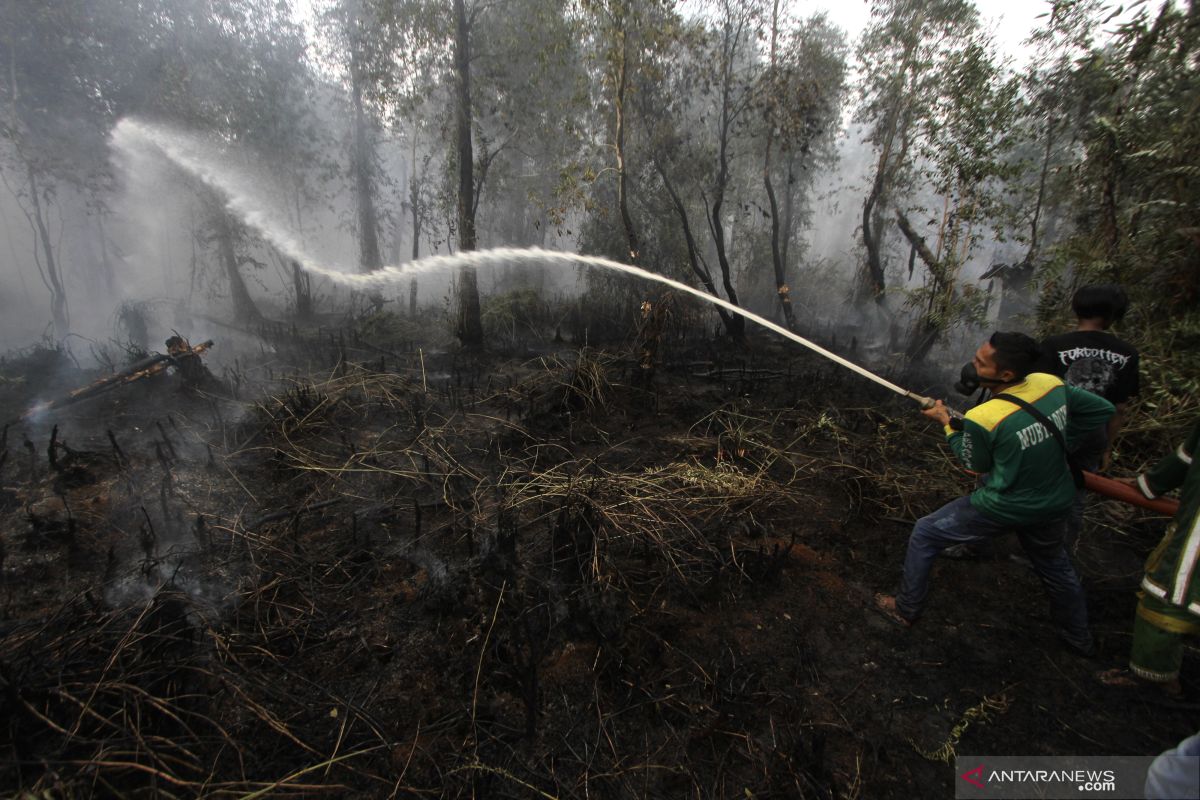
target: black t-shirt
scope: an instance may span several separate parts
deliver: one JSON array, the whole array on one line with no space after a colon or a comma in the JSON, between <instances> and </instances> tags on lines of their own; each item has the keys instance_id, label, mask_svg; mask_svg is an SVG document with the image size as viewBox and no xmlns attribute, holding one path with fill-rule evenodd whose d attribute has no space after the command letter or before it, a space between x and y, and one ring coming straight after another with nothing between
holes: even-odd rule
<instances>
[{"instance_id":1,"label":"black t-shirt","mask_svg":"<svg viewBox=\"0 0 1200 800\"><path fill-rule=\"evenodd\" d=\"M1122 403L1139 392L1139 353L1134 347L1107 331L1074 331L1049 337L1042 344L1044 354L1038 370L1057 375L1069 385L1090 391L1114 403Z\"/></svg>"}]
</instances>

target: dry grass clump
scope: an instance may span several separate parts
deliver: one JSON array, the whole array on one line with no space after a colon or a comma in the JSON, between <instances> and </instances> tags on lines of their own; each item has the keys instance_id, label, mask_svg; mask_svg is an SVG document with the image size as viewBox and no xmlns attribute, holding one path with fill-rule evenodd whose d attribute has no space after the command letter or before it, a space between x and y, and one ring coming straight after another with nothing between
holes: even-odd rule
<instances>
[{"instance_id":1,"label":"dry grass clump","mask_svg":"<svg viewBox=\"0 0 1200 800\"><path fill-rule=\"evenodd\" d=\"M706 581L719 566L736 566L736 539L747 539L762 532L755 515L767 515L786 501L787 489L761 469L746 469L725 462L710 466L694 461L678 461L634 471L607 470L594 462L570 462L527 475L508 484L510 504L532 524L556 514L564 507L586 505L595 542L594 571L627 585L640 580L653 581L662 568L684 586ZM640 566L636 571L621 566L624 556L637 556Z\"/></svg>"}]
</instances>

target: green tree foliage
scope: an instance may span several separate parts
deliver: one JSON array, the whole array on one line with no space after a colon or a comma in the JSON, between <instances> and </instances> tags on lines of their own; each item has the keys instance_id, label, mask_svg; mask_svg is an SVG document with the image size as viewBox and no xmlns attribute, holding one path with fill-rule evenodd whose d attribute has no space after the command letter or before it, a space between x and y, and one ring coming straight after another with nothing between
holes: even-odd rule
<instances>
[{"instance_id":1,"label":"green tree foliage","mask_svg":"<svg viewBox=\"0 0 1200 800\"><path fill-rule=\"evenodd\" d=\"M1062 225L1040 250L1033 285L1039 294L1039 321L1044 328L1063 326L1069 313L1069 298L1077 286L1092 282L1118 282L1131 294L1131 310L1122 331L1142 347L1149 378L1149 400L1160 416L1188 405L1200 383L1200 236L1197 220L1200 203L1200 13L1196 3L1167 2L1140 5L1133 17L1116 24L1117 7L1092 2L1081 9L1058 3L1040 35L1052 46L1071 47L1070 56L1051 63L1044 82L1056 90L1028 108L1028 116L1044 125L1055 122L1070 139L1071 148L1054 162L1061 177L1052 199L1061 207ZM1102 39L1096 31L1117 25L1114 35Z\"/></svg>"},{"instance_id":2,"label":"green tree foliage","mask_svg":"<svg viewBox=\"0 0 1200 800\"><path fill-rule=\"evenodd\" d=\"M893 220L909 248L909 278L918 260L925 269L924 286L908 293L908 304L918 315L905 353L911 361L921 361L950 326L973 319L982 309L982 294L960 286L959 273L981 241L993 239L1007 209L1000 201L1001 182L1010 170L1008 150L1018 84L998 67L989 38L980 30L975 7L963 0L880 0L873 8L873 24L864 34L859 53L864 75L859 116L868 126L877 157L873 180L863 205L862 226L865 260L860 272L859 297L882 301L887 283L885 267L888 228Z\"/></svg>"},{"instance_id":3,"label":"green tree foliage","mask_svg":"<svg viewBox=\"0 0 1200 800\"><path fill-rule=\"evenodd\" d=\"M0 135L5 146L0 153L0 175L18 203L35 235L34 261L50 295L51 315L58 338L69 332L69 308L64 267L59 258L59 230L54 230L59 191L73 190L94 196L101 186L105 170L104 141L122 102L133 92L123 81L137 70L136 3L128 2L93 3L79 0L57 3L27 3L20 0L5 0L0 6L0 52L4 60L0 82Z\"/></svg>"},{"instance_id":4,"label":"green tree foliage","mask_svg":"<svg viewBox=\"0 0 1200 800\"><path fill-rule=\"evenodd\" d=\"M330 55L340 66L350 103L350 173L355 204L355 226L359 247L359 267L364 272L373 272L383 266L379 237L379 216L376 208L379 167L376 144L378 114L373 114L372 99L380 95L378 88L387 54L375 30L380 12L369 0L340 0L327 9L322 20ZM378 295L374 299L377 310L382 300Z\"/></svg>"},{"instance_id":5,"label":"green tree foliage","mask_svg":"<svg viewBox=\"0 0 1200 800\"><path fill-rule=\"evenodd\" d=\"M829 159L832 134L838 127L844 67L841 38L822 19L794 23L770 3L705 3L700 14L685 19L674 6L654 3L584 3L592 12L586 19L603 92L598 107L603 116L596 124L607 146L598 153L587 246L623 259L633 250L642 266L697 281L711 293L741 304L741 285L771 284L770 297L781 297L790 263L796 256L796 222L804 218L806 194L816 167ZM727 332L736 339L744 335L744 318L720 311ZM622 93L622 64L632 73Z\"/></svg>"},{"instance_id":6,"label":"green tree foliage","mask_svg":"<svg viewBox=\"0 0 1200 800\"><path fill-rule=\"evenodd\" d=\"M380 225L391 213L391 253L408 233L414 258L422 245L573 244L697 283L734 301L776 305L792 325L788 291L800 272L813 176L830 162L847 80L842 38L823 19L793 20L783 0L676 2L672 0L325 0L317 57L287 3L276 0L0 0L0 173L26 216L58 333L65 334L74 274L59 245L68 194L102 213L111 188L105 139L117 119L130 112L204 131L257 154L266 170L278 177L298 229L334 194L352 197L362 268L382 264ZM1120 281L1136 295L1132 323L1172 341L1190 341L1198 295L1197 160L1198 156L1197 5L1179 0L1135 3L1131 13L1105 0L1054 1L1032 43L1037 53L1018 81L1000 64L969 0L873 0L871 23L858 43L858 120L874 155L861 213L860 300L903 294L912 331L907 355L923 359L953 326L978 319L985 295L960 275L987 242L1008 240L1011 264L993 265L1009 300L1036 288L1044 325L1055 319L1076 284L1094 280ZM239 317L258 314L241 274L264 252L250 231L226 218L221 197L198 189L203 243L208 246ZM333 104L345 129L344 173L328 180L339 155L321 115ZM291 273L297 308L311 309L311 289L295 267L277 258L280 272ZM645 292L623 281L611 294L635 313ZM463 323L464 339L478 340L482 325ZM726 330L740 336L740 321L726 317Z\"/></svg>"},{"instance_id":7,"label":"green tree foliage","mask_svg":"<svg viewBox=\"0 0 1200 800\"><path fill-rule=\"evenodd\" d=\"M296 158L308 92L304 37L285 6L270 0L96 0L30 4L15 0L4 3L0 32L7 57L3 95L4 177L29 213L39 244L35 254L52 296L52 316L60 336L67 331L67 292L50 221L56 193L66 188L89 195L100 214L109 188L106 136L120 116L133 113L201 128L231 141ZM240 226L211 216L222 208L219 200L210 196L205 202L211 221L208 239L219 243L218 255L225 268L237 315L258 315L238 270L248 257L235 251Z\"/></svg>"},{"instance_id":8,"label":"green tree foliage","mask_svg":"<svg viewBox=\"0 0 1200 800\"><path fill-rule=\"evenodd\" d=\"M573 30L561 3L544 0L506 0L492 3L460 1L450 4L420 0L380 0L381 29L392 68L383 86L400 119L425 109L441 119L442 139L450 144L443 159L447 189L443 194L448 226L459 249L471 249L495 236L506 243L537 238L548 217L563 215L556 192L560 172L556 167L578 150L578 125L571 116L580 104L585 85L573 44ZM465 345L482 345L477 280L471 267L462 269L458 277L458 334ZM410 198L410 209L420 204Z\"/></svg>"},{"instance_id":9,"label":"green tree foliage","mask_svg":"<svg viewBox=\"0 0 1200 800\"><path fill-rule=\"evenodd\" d=\"M288 173L294 191L303 190L305 178L295 166L316 161L317 129L310 100L312 84L306 61L306 41L287 6L270 0L190 0L180 3L167 0L156 17L159 26L145 29L147 47L159 61L159 68L147 73L152 80L142 88L142 101L130 110L190 127L263 155L274 171ZM257 321L263 316L244 283L242 266L263 266L249 251L255 240L224 208L224 199L211 189L197 186L205 221L198 238L212 244L228 284L233 316L240 321ZM305 285L302 279L294 279L298 307L301 303Z\"/></svg>"},{"instance_id":10,"label":"green tree foliage","mask_svg":"<svg viewBox=\"0 0 1200 800\"><path fill-rule=\"evenodd\" d=\"M1200 199L1200 16L1195 3L1185 9L1166 1L1155 14L1144 8L1134 20L1122 26L1113 41L1078 65L1076 79L1090 85L1094 104L1082 137L1085 153L1078 172L1080 190L1079 231L1091 247L1092 258L1082 265L1086 274L1146 288L1153 314L1194 307L1198 298L1196 213Z\"/></svg>"},{"instance_id":11,"label":"green tree foliage","mask_svg":"<svg viewBox=\"0 0 1200 800\"><path fill-rule=\"evenodd\" d=\"M883 250L890 210L903 207L918 178L918 138L931 129L937 109L955 101L942 78L952 63L960 58L978 29L977 11L967 0L876 0L872 7L872 22L859 41L858 56L862 77L857 118L868 126L868 138L877 156L872 183L863 205L862 224L865 259L859 282L859 298L882 301L887 286Z\"/></svg>"},{"instance_id":12,"label":"green tree foliage","mask_svg":"<svg viewBox=\"0 0 1200 800\"><path fill-rule=\"evenodd\" d=\"M845 42L841 32L831 26L822 14L798 24L790 31L781 31L778 0L773 1L771 21L769 58L756 91L764 132L763 183L769 205L771 259L776 297L789 327L795 327L789 282L789 259L798 216L805 218L806 200L817 167L832 164L832 134L838 129L846 79ZM782 185L782 203L775 185Z\"/></svg>"},{"instance_id":13,"label":"green tree foliage","mask_svg":"<svg viewBox=\"0 0 1200 800\"><path fill-rule=\"evenodd\" d=\"M631 164L630 153L634 137L645 138L644 132L637 131L638 123L635 117L634 100L665 78L664 63L679 38L680 19L671 0L578 0L589 42L588 53L592 62L594 95L607 119L601 128L615 176L615 202L625 241L624 252L615 255L636 264L641 263L643 244L631 208L631 175L640 165Z\"/></svg>"},{"instance_id":14,"label":"green tree foliage","mask_svg":"<svg viewBox=\"0 0 1200 800\"><path fill-rule=\"evenodd\" d=\"M923 176L934 193L943 198L935 249L929 252L904 211L896 210L898 226L928 271L924 288L909 299L921 311L907 349L909 359L922 361L945 331L961 319L979 318L981 294L960 285L959 273L979 244L996 239L997 228L1004 224L1002 182L1011 170L1004 154L1012 141L1005 136L1014 122L1017 81L1001 77L985 42L975 39L948 61L942 76L950 90L938 98L939 103L919 144ZM915 210L930 213L928 207L916 206Z\"/></svg>"}]
</instances>

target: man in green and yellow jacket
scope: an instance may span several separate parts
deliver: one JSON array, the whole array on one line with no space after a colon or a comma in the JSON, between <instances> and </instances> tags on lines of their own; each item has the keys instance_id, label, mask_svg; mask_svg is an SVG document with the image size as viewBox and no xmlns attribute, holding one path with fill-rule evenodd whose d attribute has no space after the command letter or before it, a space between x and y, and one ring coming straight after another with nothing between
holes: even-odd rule
<instances>
[{"instance_id":1,"label":"man in green and yellow jacket","mask_svg":"<svg viewBox=\"0 0 1200 800\"><path fill-rule=\"evenodd\" d=\"M980 543L1009 531L1015 532L1050 599L1052 616L1069 648L1089 655L1093 649L1083 588L1063 544L1067 517L1077 489L1064 451L1087 432L1105 424L1114 412L1113 404L1089 392L1065 385L1057 376L1031 372L1041 353L1036 341L1022 333L997 332L977 350L973 362L981 382L992 387L994 397L970 410L959 425L940 401L923 414L942 423L950 446L967 470L986 475L981 485L973 494L955 500L917 522L909 540L900 592L895 596L877 595L876 606L898 624L911 625L919 615L927 597L932 563L944 549L954 545Z\"/></svg>"}]
</instances>

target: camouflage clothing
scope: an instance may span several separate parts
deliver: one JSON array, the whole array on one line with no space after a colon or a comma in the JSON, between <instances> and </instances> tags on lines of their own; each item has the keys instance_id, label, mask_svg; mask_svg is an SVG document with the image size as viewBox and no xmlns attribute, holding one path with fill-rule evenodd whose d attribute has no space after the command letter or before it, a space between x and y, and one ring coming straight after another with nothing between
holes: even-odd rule
<instances>
[{"instance_id":1,"label":"camouflage clothing","mask_svg":"<svg viewBox=\"0 0 1200 800\"><path fill-rule=\"evenodd\" d=\"M1200 632L1200 467L1196 466L1193 456L1200 445L1200 423L1196 423L1185 441L1149 471L1138 477L1137 484L1144 495L1152 499L1172 489L1180 489L1180 507L1167 529L1165 536L1148 559L1135 621L1134 638L1130 666L1133 672L1144 679L1160 682L1172 681L1178 677L1182 662L1182 635Z\"/></svg>"},{"instance_id":2,"label":"camouflage clothing","mask_svg":"<svg viewBox=\"0 0 1200 800\"><path fill-rule=\"evenodd\" d=\"M1200 467L1196 466L1193 456L1200 444L1200 423L1196 423L1185 442L1148 471L1137 478L1138 487L1147 498L1153 499L1170 490L1180 489L1180 508L1169 525L1163 539L1149 557L1141 588L1149 595L1200 617L1200 528Z\"/></svg>"}]
</instances>

